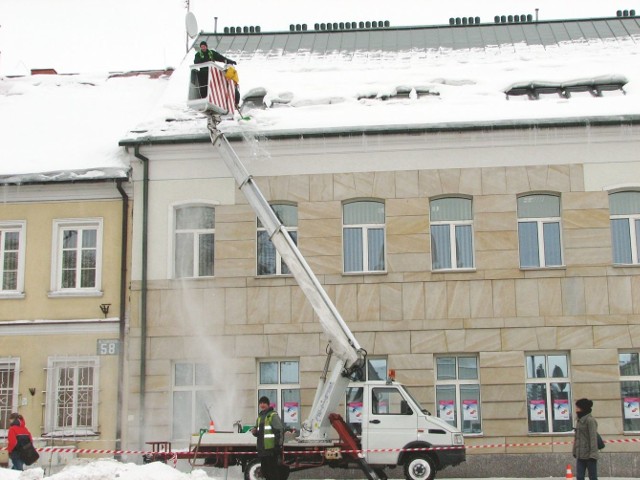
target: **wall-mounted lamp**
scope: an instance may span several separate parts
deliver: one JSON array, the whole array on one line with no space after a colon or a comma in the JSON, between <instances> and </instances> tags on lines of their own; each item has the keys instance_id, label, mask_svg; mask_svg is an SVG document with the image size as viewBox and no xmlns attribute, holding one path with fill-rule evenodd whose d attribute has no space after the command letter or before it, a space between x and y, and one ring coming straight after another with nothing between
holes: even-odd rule
<instances>
[{"instance_id":1,"label":"wall-mounted lamp","mask_svg":"<svg viewBox=\"0 0 640 480\"><path fill-rule=\"evenodd\" d=\"M31 387L28 389L31 396L34 396L36 392L36 388L35 387Z\"/></svg>"},{"instance_id":2,"label":"wall-mounted lamp","mask_svg":"<svg viewBox=\"0 0 640 480\"><path fill-rule=\"evenodd\" d=\"M111 304L100 304L100 309L104 315L105 319L106 319L109 312L109 309Z\"/></svg>"}]
</instances>

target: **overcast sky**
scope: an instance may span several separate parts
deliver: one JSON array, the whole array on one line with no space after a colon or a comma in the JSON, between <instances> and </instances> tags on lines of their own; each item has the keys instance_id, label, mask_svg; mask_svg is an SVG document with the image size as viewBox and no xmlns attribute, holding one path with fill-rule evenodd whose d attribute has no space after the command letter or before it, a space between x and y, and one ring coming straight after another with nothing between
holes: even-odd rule
<instances>
[{"instance_id":1,"label":"overcast sky","mask_svg":"<svg viewBox=\"0 0 640 480\"><path fill-rule=\"evenodd\" d=\"M178 65L186 52L185 18L187 0L0 0L0 75L26 74L33 68L54 68L60 73L84 73L165 68ZM607 0L373 0L190 0L190 9L196 16L200 30L213 31L217 16L219 32L226 26L261 26L263 31L284 31L292 23L304 23L379 20L389 20L392 26L447 24L450 17L480 16L483 22L492 22L496 14L534 14L537 7L540 19L615 16L616 10L635 8L623 0L614 3Z\"/></svg>"}]
</instances>

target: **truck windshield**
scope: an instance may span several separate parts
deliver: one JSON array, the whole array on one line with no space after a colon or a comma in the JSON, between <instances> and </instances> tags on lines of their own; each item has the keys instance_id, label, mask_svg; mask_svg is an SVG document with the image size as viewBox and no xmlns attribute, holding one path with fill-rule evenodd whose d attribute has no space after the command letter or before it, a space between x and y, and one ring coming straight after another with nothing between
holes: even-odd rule
<instances>
[{"instance_id":1,"label":"truck windshield","mask_svg":"<svg viewBox=\"0 0 640 480\"><path fill-rule=\"evenodd\" d=\"M411 393L405 386L401 386L405 393L420 410L423 414L427 415L431 415L431 413L426 409L421 406L421 405Z\"/></svg>"}]
</instances>

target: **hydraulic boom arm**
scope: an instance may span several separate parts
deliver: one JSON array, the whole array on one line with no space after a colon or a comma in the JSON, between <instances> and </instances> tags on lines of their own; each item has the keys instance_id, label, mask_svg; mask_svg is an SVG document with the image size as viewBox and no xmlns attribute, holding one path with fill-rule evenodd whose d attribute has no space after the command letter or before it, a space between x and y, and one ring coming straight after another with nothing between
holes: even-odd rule
<instances>
[{"instance_id":1,"label":"hydraulic boom arm","mask_svg":"<svg viewBox=\"0 0 640 480\"><path fill-rule=\"evenodd\" d=\"M300 440L325 440L330 426L328 414L336 408L348 385L350 373L364 364L366 352L362 349L295 244L254 181L225 137L217 128L216 118L210 114L208 125L212 144L216 148L252 208L269 235L272 242L291 272L312 306L328 339L329 347L329 355L333 354L337 358L331 373L327 376L328 362L318 387L309 417L303 425Z\"/></svg>"}]
</instances>

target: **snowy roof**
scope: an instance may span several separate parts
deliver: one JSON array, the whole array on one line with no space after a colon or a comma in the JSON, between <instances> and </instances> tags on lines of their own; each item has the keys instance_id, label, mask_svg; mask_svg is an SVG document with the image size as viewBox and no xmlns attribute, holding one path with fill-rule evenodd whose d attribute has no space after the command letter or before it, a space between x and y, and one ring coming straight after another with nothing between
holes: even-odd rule
<instances>
[{"instance_id":1,"label":"snowy roof","mask_svg":"<svg viewBox=\"0 0 640 480\"><path fill-rule=\"evenodd\" d=\"M147 118L164 89L172 72L171 70L85 75L36 75L21 77L0 77L0 131L4 132L0 148L0 184L88 181L127 178L129 167L129 157L118 146L118 142L131 126Z\"/></svg>"},{"instance_id":2,"label":"snowy roof","mask_svg":"<svg viewBox=\"0 0 640 480\"><path fill-rule=\"evenodd\" d=\"M201 33L194 45L203 39L226 56L237 61L242 97L251 101L263 94L265 108L251 110L248 122L237 116L219 126L230 137L240 137L248 131L269 137L474 128L509 128L525 126L626 123L640 123L640 64L636 60L640 51L640 26L636 17L507 24L369 29L358 31L296 31L273 33L221 34ZM122 140L121 145L172 142L208 141L205 118L184 106L189 84L189 67L193 59L189 54L173 76L161 109ZM515 95L517 88L536 87L531 95ZM365 49L359 48L357 39L363 35L369 39ZM507 32L510 40L501 43ZM542 88L551 84L560 88Z\"/></svg>"}]
</instances>

